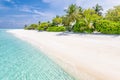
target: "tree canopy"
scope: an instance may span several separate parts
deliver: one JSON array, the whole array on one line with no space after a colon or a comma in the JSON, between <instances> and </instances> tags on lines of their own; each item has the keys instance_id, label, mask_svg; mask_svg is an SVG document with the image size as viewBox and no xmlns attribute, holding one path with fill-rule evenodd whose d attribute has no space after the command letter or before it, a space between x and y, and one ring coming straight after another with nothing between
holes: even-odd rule
<instances>
[{"instance_id":1,"label":"tree canopy","mask_svg":"<svg viewBox=\"0 0 120 80\"><path fill-rule=\"evenodd\" d=\"M54 19L53 17L52 23L53 21L53 24L59 26L57 25L62 24L62 18L58 16L57 15Z\"/></svg>"},{"instance_id":2,"label":"tree canopy","mask_svg":"<svg viewBox=\"0 0 120 80\"><path fill-rule=\"evenodd\" d=\"M113 9L109 9L106 14L105 18L108 20L115 21L116 22L120 22L120 4L119 6L115 6Z\"/></svg>"},{"instance_id":3,"label":"tree canopy","mask_svg":"<svg viewBox=\"0 0 120 80\"><path fill-rule=\"evenodd\" d=\"M62 16L55 16L57 17L53 18L51 22L50 21L46 22L40 22L39 20L38 24L32 24L28 26L26 24L25 29L36 29L40 31L54 31L52 32L67 31L65 30L69 31L78 32L91 33L95 31L100 32L106 34L120 34L120 4L119 6L115 6L113 9L109 9L104 17L102 14L102 10L103 10L102 6L101 6L98 4L97 4L92 8L84 9L80 6L78 6L75 4L71 4L71 6L70 4L66 10L65 9L66 14Z\"/></svg>"}]
</instances>

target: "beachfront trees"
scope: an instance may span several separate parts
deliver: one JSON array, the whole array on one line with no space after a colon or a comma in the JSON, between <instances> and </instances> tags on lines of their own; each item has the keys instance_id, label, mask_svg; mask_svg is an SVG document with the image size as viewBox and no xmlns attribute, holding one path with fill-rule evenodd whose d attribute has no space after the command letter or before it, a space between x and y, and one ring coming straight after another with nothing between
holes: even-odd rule
<instances>
[{"instance_id":1,"label":"beachfront trees","mask_svg":"<svg viewBox=\"0 0 120 80\"><path fill-rule=\"evenodd\" d=\"M120 34L120 4L119 6L115 6L113 9L109 9L106 14L104 18L102 15L102 10L103 10L102 6L101 6L97 4L92 8L84 9L81 7L76 5L76 4L72 4L65 10L66 14L61 17L62 16L57 16L51 20L53 21L51 22L42 22L42 24L39 20L38 24L31 24L30 26L26 26L25 29L36 29L36 26L39 31L49 31L56 32L63 31L68 30L66 31L80 32L91 33L95 31L107 34Z\"/></svg>"},{"instance_id":2,"label":"beachfront trees","mask_svg":"<svg viewBox=\"0 0 120 80\"><path fill-rule=\"evenodd\" d=\"M51 27L53 24L49 21L47 21L48 27Z\"/></svg>"},{"instance_id":3,"label":"beachfront trees","mask_svg":"<svg viewBox=\"0 0 120 80\"><path fill-rule=\"evenodd\" d=\"M95 9L89 9L91 8L83 10L82 7L78 6L77 6L74 4L73 4L69 6L68 9L65 10L67 14L66 13L66 17L63 18L67 19L64 21L68 22L69 25L68 30L70 27L70 30L72 30L76 32L84 32L89 31L89 32L93 31L94 26L93 25L94 21L98 19L100 19L102 14L101 13L102 7L97 4L94 8ZM84 27L83 25L84 23ZM81 25L81 29L80 27ZM80 31L81 30L83 31Z\"/></svg>"},{"instance_id":4,"label":"beachfront trees","mask_svg":"<svg viewBox=\"0 0 120 80\"><path fill-rule=\"evenodd\" d=\"M25 29L27 29L27 25L25 23L24 28Z\"/></svg>"},{"instance_id":5,"label":"beachfront trees","mask_svg":"<svg viewBox=\"0 0 120 80\"><path fill-rule=\"evenodd\" d=\"M40 24L37 28L38 31L46 31L46 30L49 26L50 25L46 22L44 22Z\"/></svg>"},{"instance_id":6,"label":"beachfront trees","mask_svg":"<svg viewBox=\"0 0 120 80\"><path fill-rule=\"evenodd\" d=\"M52 23L53 21L53 25L58 26L61 24L62 24L62 18L58 16L57 15L54 19L53 17Z\"/></svg>"},{"instance_id":7,"label":"beachfront trees","mask_svg":"<svg viewBox=\"0 0 120 80\"><path fill-rule=\"evenodd\" d=\"M65 25L66 29L66 30L71 31L69 18L66 16L62 16L61 19L62 17L62 23L64 27Z\"/></svg>"},{"instance_id":8,"label":"beachfront trees","mask_svg":"<svg viewBox=\"0 0 120 80\"><path fill-rule=\"evenodd\" d=\"M51 26L53 27L48 27L47 30L49 32L62 32L66 31L66 28L63 26Z\"/></svg>"},{"instance_id":9,"label":"beachfront trees","mask_svg":"<svg viewBox=\"0 0 120 80\"><path fill-rule=\"evenodd\" d=\"M96 13L94 9L89 9L91 8L84 10L84 12L83 13L85 22L88 27L88 28L92 28L94 26L89 24L95 23L93 22L95 21L102 18L102 17L97 14Z\"/></svg>"},{"instance_id":10,"label":"beachfront trees","mask_svg":"<svg viewBox=\"0 0 120 80\"><path fill-rule=\"evenodd\" d=\"M107 20L99 20L95 22L95 29L99 32L106 34L120 34L120 23L115 22Z\"/></svg>"},{"instance_id":11,"label":"beachfront trees","mask_svg":"<svg viewBox=\"0 0 120 80\"><path fill-rule=\"evenodd\" d=\"M32 24L30 25L25 27L26 30L33 30L37 29L38 25L36 24Z\"/></svg>"},{"instance_id":12,"label":"beachfront trees","mask_svg":"<svg viewBox=\"0 0 120 80\"><path fill-rule=\"evenodd\" d=\"M67 13L66 16L69 20L69 25L70 23L70 22L74 22L76 19L76 12L77 8L76 4L72 4L68 7L69 8L64 11Z\"/></svg>"},{"instance_id":13,"label":"beachfront trees","mask_svg":"<svg viewBox=\"0 0 120 80\"><path fill-rule=\"evenodd\" d=\"M91 8L83 10L82 14L81 12L81 17L78 22L77 21L73 28L73 31L76 32L85 32L90 33L94 31L94 25L93 25L95 21L101 19L102 17L98 15L94 9L89 9Z\"/></svg>"},{"instance_id":14,"label":"beachfront trees","mask_svg":"<svg viewBox=\"0 0 120 80\"><path fill-rule=\"evenodd\" d=\"M69 8L65 10L66 14L64 18L63 16L64 22L65 23L67 23L67 28L70 32L71 31L73 27L76 23L77 22L79 21L82 16L83 9L82 8L82 7L76 5L76 4L72 4L68 7Z\"/></svg>"},{"instance_id":15,"label":"beachfront trees","mask_svg":"<svg viewBox=\"0 0 120 80\"><path fill-rule=\"evenodd\" d=\"M68 9L65 10L67 14L66 13L66 17L68 17L70 23L78 21L81 17L82 15L83 10L82 7L75 5L77 4L73 4L69 6Z\"/></svg>"},{"instance_id":16,"label":"beachfront trees","mask_svg":"<svg viewBox=\"0 0 120 80\"><path fill-rule=\"evenodd\" d=\"M109 9L107 12L106 16L105 17L106 19L111 21L120 22L120 4L119 6L115 6L113 9Z\"/></svg>"},{"instance_id":17,"label":"beachfront trees","mask_svg":"<svg viewBox=\"0 0 120 80\"><path fill-rule=\"evenodd\" d=\"M68 17L64 16L60 17L62 18L62 24L67 27L68 25L69 27L69 21Z\"/></svg>"},{"instance_id":18,"label":"beachfront trees","mask_svg":"<svg viewBox=\"0 0 120 80\"><path fill-rule=\"evenodd\" d=\"M39 21L38 24L39 25L42 23Z\"/></svg>"},{"instance_id":19,"label":"beachfront trees","mask_svg":"<svg viewBox=\"0 0 120 80\"><path fill-rule=\"evenodd\" d=\"M92 8L95 10L96 14L99 14L97 15L102 16L102 12L100 11L103 11L102 5L101 7L99 4L96 4L95 7Z\"/></svg>"}]
</instances>

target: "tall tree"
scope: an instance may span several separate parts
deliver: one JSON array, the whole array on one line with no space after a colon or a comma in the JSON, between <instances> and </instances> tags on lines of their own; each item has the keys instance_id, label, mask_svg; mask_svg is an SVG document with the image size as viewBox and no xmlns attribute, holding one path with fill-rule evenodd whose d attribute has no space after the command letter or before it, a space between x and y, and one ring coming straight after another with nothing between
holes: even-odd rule
<instances>
[{"instance_id":1,"label":"tall tree","mask_svg":"<svg viewBox=\"0 0 120 80\"><path fill-rule=\"evenodd\" d=\"M26 23L24 26L24 29L28 28L27 27Z\"/></svg>"},{"instance_id":2,"label":"tall tree","mask_svg":"<svg viewBox=\"0 0 120 80\"><path fill-rule=\"evenodd\" d=\"M69 21L70 22L74 22L76 19L77 10L78 6L77 8L76 4L72 4L68 7L69 8L64 11L68 14L66 16L68 17Z\"/></svg>"},{"instance_id":3,"label":"tall tree","mask_svg":"<svg viewBox=\"0 0 120 80\"><path fill-rule=\"evenodd\" d=\"M101 7L99 4L96 4L95 7L92 8L95 10L96 14L100 15L101 16L102 16L102 12L100 11L103 11L102 5Z\"/></svg>"},{"instance_id":4,"label":"tall tree","mask_svg":"<svg viewBox=\"0 0 120 80\"><path fill-rule=\"evenodd\" d=\"M73 27L75 23L76 25L76 22L79 22L80 18L84 16L81 15L83 15L83 11L82 7L76 5L76 4L72 4L68 7L69 8L64 11L67 13L65 19L67 20L65 21L68 25L69 23L68 29L70 29L70 31Z\"/></svg>"},{"instance_id":5,"label":"tall tree","mask_svg":"<svg viewBox=\"0 0 120 80\"><path fill-rule=\"evenodd\" d=\"M41 23L41 21L39 21L38 24L39 26Z\"/></svg>"}]
</instances>

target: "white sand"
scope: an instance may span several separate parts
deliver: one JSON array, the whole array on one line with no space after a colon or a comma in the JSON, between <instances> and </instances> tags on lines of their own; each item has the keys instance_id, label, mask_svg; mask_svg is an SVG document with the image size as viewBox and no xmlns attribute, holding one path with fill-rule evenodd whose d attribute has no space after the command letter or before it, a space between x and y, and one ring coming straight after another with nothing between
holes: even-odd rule
<instances>
[{"instance_id":1,"label":"white sand","mask_svg":"<svg viewBox=\"0 0 120 80\"><path fill-rule=\"evenodd\" d=\"M70 34L64 33L66 34L61 33L45 32L30 31L24 30L10 30L7 32L9 32L13 34L17 37L30 43L38 47L51 58L57 63L65 70L70 74L74 76L78 79L83 80L120 80L120 36L101 35L94 35L76 34Z\"/></svg>"}]
</instances>

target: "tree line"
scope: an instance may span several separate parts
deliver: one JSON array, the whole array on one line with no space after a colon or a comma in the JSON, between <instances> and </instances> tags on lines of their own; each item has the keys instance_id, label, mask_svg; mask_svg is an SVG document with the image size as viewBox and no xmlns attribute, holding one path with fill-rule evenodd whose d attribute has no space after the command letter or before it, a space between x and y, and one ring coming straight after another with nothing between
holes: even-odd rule
<instances>
[{"instance_id":1,"label":"tree line","mask_svg":"<svg viewBox=\"0 0 120 80\"><path fill-rule=\"evenodd\" d=\"M78 6L75 4L70 4L68 8L64 10L66 13L65 15L61 16L55 16L57 17L53 18L51 22L50 21L46 22L40 22L39 20L38 24L34 24L28 25L30 26L25 25L24 29L31 30L46 31L53 32L70 31L74 32L89 33L98 32L106 34L120 34L120 5L116 6L111 9L108 10L104 15L104 17L102 12L103 10L102 6L101 6L98 4L97 4L92 8L84 9L80 6Z\"/></svg>"}]
</instances>

